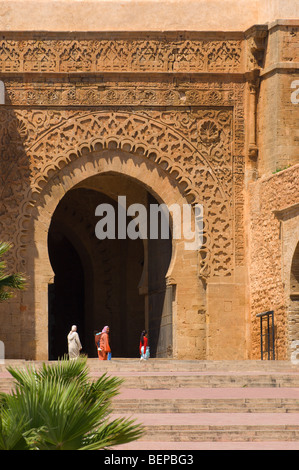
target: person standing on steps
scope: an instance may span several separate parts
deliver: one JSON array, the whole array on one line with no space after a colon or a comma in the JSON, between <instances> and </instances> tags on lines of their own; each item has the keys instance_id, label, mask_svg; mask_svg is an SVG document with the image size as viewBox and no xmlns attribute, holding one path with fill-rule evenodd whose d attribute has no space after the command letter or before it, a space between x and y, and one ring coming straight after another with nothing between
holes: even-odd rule
<instances>
[{"instance_id":1,"label":"person standing on steps","mask_svg":"<svg viewBox=\"0 0 299 470\"><path fill-rule=\"evenodd\" d=\"M149 354L148 337L146 330L143 330L141 334L140 341L139 349L140 355L140 360L146 360L149 358Z\"/></svg>"},{"instance_id":2,"label":"person standing on steps","mask_svg":"<svg viewBox=\"0 0 299 470\"><path fill-rule=\"evenodd\" d=\"M108 353L111 353L111 351L109 343L109 330L110 332L109 326L105 326L102 331L101 333L100 342L100 349L98 352L98 356L100 360L107 360L108 358Z\"/></svg>"},{"instance_id":3,"label":"person standing on steps","mask_svg":"<svg viewBox=\"0 0 299 470\"><path fill-rule=\"evenodd\" d=\"M77 332L77 326L73 325L67 337L68 343L68 351L69 359L76 359L79 357L82 347L79 336Z\"/></svg>"}]
</instances>

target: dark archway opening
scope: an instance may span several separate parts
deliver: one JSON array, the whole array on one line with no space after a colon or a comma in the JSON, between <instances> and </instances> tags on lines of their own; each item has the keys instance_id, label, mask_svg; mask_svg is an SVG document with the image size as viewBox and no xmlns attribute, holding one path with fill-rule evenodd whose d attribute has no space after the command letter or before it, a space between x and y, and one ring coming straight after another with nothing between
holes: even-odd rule
<instances>
[{"instance_id":1,"label":"dark archway opening","mask_svg":"<svg viewBox=\"0 0 299 470\"><path fill-rule=\"evenodd\" d=\"M49 252L50 258L55 275L54 282L49 285L49 315L48 326L49 348L49 359L56 359L67 353L66 342L66 326L76 324L83 338L85 326L84 317L85 291L84 286L84 272L80 258L77 252L71 243L62 233L55 231L55 227L50 231L49 242Z\"/></svg>"},{"instance_id":2,"label":"dark archway opening","mask_svg":"<svg viewBox=\"0 0 299 470\"><path fill-rule=\"evenodd\" d=\"M55 360L67 353L67 344L66 337L72 324L77 324L84 353L91 357L97 357L93 334L95 330L100 330L107 324L110 328L110 341L113 357L138 357L140 332L145 328L149 331L151 357L164 357L172 355L172 289L166 287L165 277L170 263L172 248L171 238L151 240L131 239L109 239L99 240L95 235L95 227L98 219L95 215L95 208L100 204L111 204L117 210L117 194L128 194L128 205L137 202L145 204L158 203L142 186L123 176L107 175L100 178L92 178L69 191L59 203L53 215L48 236L48 246L50 261L55 275L53 281L49 286L49 359Z\"/></svg>"}]
</instances>

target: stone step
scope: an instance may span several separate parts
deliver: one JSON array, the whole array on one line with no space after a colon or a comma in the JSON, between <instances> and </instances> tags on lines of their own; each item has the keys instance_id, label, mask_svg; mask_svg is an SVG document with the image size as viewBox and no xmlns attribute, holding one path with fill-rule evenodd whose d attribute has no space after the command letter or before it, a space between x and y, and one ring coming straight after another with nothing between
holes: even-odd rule
<instances>
[{"instance_id":1,"label":"stone step","mask_svg":"<svg viewBox=\"0 0 299 470\"><path fill-rule=\"evenodd\" d=\"M122 374L115 375L124 379L124 386L131 389L134 388L146 390L153 390L157 389L164 390L183 387L189 388L192 387L196 388L200 387L204 388L208 388L212 387L217 388L229 387L242 388L242 387L255 388L259 387L262 388L272 387L273 388L284 387L299 388L299 378L289 377L260 377L244 376L240 377L214 376L208 376L204 377L196 376L168 376L158 377L153 375L140 377L126 376ZM13 385L13 379L8 377L4 379L0 377L0 391L9 391ZM90 377L94 380L98 377L94 375ZM108 374L111 376L116 374Z\"/></svg>"},{"instance_id":2,"label":"stone step","mask_svg":"<svg viewBox=\"0 0 299 470\"><path fill-rule=\"evenodd\" d=\"M142 414L136 413L130 417L143 424L145 429L143 435L140 440L141 442L148 441L157 442L161 441L176 442L215 442L228 441L232 442L237 441L241 442L248 441L254 442L271 441L290 441L294 442L299 441L299 413L290 414L264 413L164 413ZM119 413L111 415L111 418L118 418L125 415Z\"/></svg>"},{"instance_id":3,"label":"stone step","mask_svg":"<svg viewBox=\"0 0 299 470\"><path fill-rule=\"evenodd\" d=\"M253 360L247 361L212 361L190 360L160 359L150 359L147 361L141 361L138 359L129 359L115 358L110 361L101 361L92 358L88 360L88 365L91 372L97 372L101 371L114 372L112 371L123 372L127 371L134 372L151 372L173 372L177 371L184 372L230 372L256 372L268 374L272 372L286 372L299 374L299 366L287 361L257 361Z\"/></svg>"},{"instance_id":4,"label":"stone step","mask_svg":"<svg viewBox=\"0 0 299 470\"><path fill-rule=\"evenodd\" d=\"M252 399L244 399L202 400L189 400L187 403L184 399L162 400L157 399L153 400L116 400L113 404L113 408L114 412L131 413L135 406L140 413L191 413L214 412L221 413L226 412L237 413L242 412L255 413L260 412L283 413L299 413L299 407L298 399L268 399L264 400Z\"/></svg>"},{"instance_id":5,"label":"stone step","mask_svg":"<svg viewBox=\"0 0 299 470\"><path fill-rule=\"evenodd\" d=\"M160 372L144 372L139 374L136 372L113 372L107 371L108 375L112 376L116 376L124 380L125 387L130 388L155 389L167 389L183 387L239 387L237 388L246 387L292 387L299 388L299 375L290 373L278 373L274 374L252 373L248 372L240 373L224 373L179 372L170 372L166 373ZM101 375L101 372L92 372L91 377L95 379Z\"/></svg>"},{"instance_id":6,"label":"stone step","mask_svg":"<svg viewBox=\"0 0 299 470\"><path fill-rule=\"evenodd\" d=\"M215 387L235 387L239 388L246 387L261 388L272 387L292 387L299 388L299 368L286 361L220 361L176 361L157 359L141 362L135 359L120 359L109 361L100 361L96 359L88 359L88 364L91 379L95 379L105 373L111 376L116 376L124 379L124 384L126 388L150 389L168 389L184 387L208 388ZM9 390L14 382L5 368L9 365L20 368L33 365L39 367L43 362L36 362L12 360L0 365L0 390Z\"/></svg>"},{"instance_id":7,"label":"stone step","mask_svg":"<svg viewBox=\"0 0 299 470\"><path fill-rule=\"evenodd\" d=\"M144 440L160 440L171 439L175 442L209 441L213 442L230 441L230 442L247 440L260 442L263 441L299 441L299 426L264 426L260 427L256 426L202 426L191 426L187 424L178 426L174 425L170 426L146 426Z\"/></svg>"},{"instance_id":8,"label":"stone step","mask_svg":"<svg viewBox=\"0 0 299 470\"><path fill-rule=\"evenodd\" d=\"M136 358L129 359L125 358L114 358L110 361L100 361L96 358L87 358L87 364L91 373L96 372L140 372L195 372L210 372L214 373L218 371L222 373L226 372L230 373L235 372L249 372L264 373L268 374L272 372L279 373L286 373L299 374L299 366L288 361L266 361L256 360L234 361L212 361L190 360L162 359L150 359L147 361L141 361ZM2 363L0 363L0 373L6 371L7 366L18 367L34 366L38 367L45 363L51 364L56 361L30 361L19 359L7 359Z\"/></svg>"},{"instance_id":9,"label":"stone step","mask_svg":"<svg viewBox=\"0 0 299 470\"><path fill-rule=\"evenodd\" d=\"M131 389L136 388L146 390L166 390L176 388L189 387L198 388L221 388L225 387L238 388L283 388L287 387L292 388L299 388L299 377L289 376L253 376L244 374L240 376L222 375L209 375L203 376L196 374L194 376L190 375L162 375L164 376L150 375L136 376L128 374L118 373L120 374L109 374L107 375L121 377L124 381L124 387ZM9 391L13 385L13 381L12 377L0 377L0 391ZM102 374L91 374L91 380L95 380Z\"/></svg>"},{"instance_id":10,"label":"stone step","mask_svg":"<svg viewBox=\"0 0 299 470\"><path fill-rule=\"evenodd\" d=\"M130 450L149 451L176 451L175 455L181 451L181 456L193 455L191 451L189 454L184 451L205 450L265 450L299 450L299 441L242 441L214 441L210 442L205 440L203 441L184 441L180 442L174 441L171 442L167 441L141 441L139 440L117 446L111 450L126 451Z\"/></svg>"},{"instance_id":11,"label":"stone step","mask_svg":"<svg viewBox=\"0 0 299 470\"><path fill-rule=\"evenodd\" d=\"M240 388L183 388L167 390L155 390L129 389L123 388L120 393L113 401L113 408L115 412L130 413L138 411L138 413L172 413L227 412L246 412L299 413L299 389L293 388Z\"/></svg>"},{"instance_id":12,"label":"stone step","mask_svg":"<svg viewBox=\"0 0 299 470\"><path fill-rule=\"evenodd\" d=\"M281 426L274 427L270 426L261 428L240 426L230 427L227 428L223 426L219 427L208 427L192 426L186 425L185 427L181 426L171 426L171 428L165 426L146 428L146 439L150 440L155 439L158 441L171 437L175 442L190 442L194 441L198 442L207 440L212 441L241 441L245 440L256 441L267 441L271 440L288 441L298 441L299 437L299 431L298 427L286 427L282 428Z\"/></svg>"},{"instance_id":13,"label":"stone step","mask_svg":"<svg viewBox=\"0 0 299 470\"><path fill-rule=\"evenodd\" d=\"M189 372L214 372L218 371L223 372L246 372L251 371L268 373L273 372L286 372L299 373L299 366L288 361L262 361L258 360L232 361L212 361L190 360L162 359L150 359L147 361L141 361L137 358L128 359L124 358L114 358L110 361L100 361L96 358L87 358L87 364L91 372L110 372L115 371L120 372L127 371L134 372L150 371L159 372L157 371L166 372L180 371ZM20 367L25 367L33 365L38 367L44 363L52 363L56 361L30 361L19 359L6 359L4 363L0 363L0 372L5 371L7 366Z\"/></svg>"},{"instance_id":14,"label":"stone step","mask_svg":"<svg viewBox=\"0 0 299 470\"><path fill-rule=\"evenodd\" d=\"M150 389L155 388L165 389L183 387L299 387L299 367L294 365L287 361L182 361L163 359L153 359L141 362L135 359L117 359L110 361L99 361L90 359L88 363L91 377L96 378L102 374L115 375L124 379L126 387Z\"/></svg>"}]
</instances>

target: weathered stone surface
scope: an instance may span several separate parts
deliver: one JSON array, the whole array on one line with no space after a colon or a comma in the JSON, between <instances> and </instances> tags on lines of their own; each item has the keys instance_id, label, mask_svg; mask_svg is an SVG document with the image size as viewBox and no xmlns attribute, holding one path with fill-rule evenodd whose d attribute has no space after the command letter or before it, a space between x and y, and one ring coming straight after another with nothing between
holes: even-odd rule
<instances>
[{"instance_id":1,"label":"weathered stone surface","mask_svg":"<svg viewBox=\"0 0 299 470\"><path fill-rule=\"evenodd\" d=\"M260 334L257 314L267 310L275 310L275 339L278 359L294 357L299 336L297 279L298 233L298 128L299 106L295 100L299 66L299 14L293 2L280 2L270 8L267 2L174 2L101 2L101 16L95 15L99 2L56 2L56 11L44 0L39 2L43 18L37 25L33 3L26 1L27 16L21 14L25 2L10 2L3 7L1 19L0 70L5 89L5 101L0 114L0 232L2 240L11 240L14 246L8 259L8 268L25 272L29 278L29 289L0 308L0 333L8 358L47 359L55 341L61 347L74 317L80 322L85 352L94 356L93 331L109 323L113 325L112 344L118 355L138 355L139 334L144 325L152 331L152 353L168 357L198 359L250 359L260 357ZM147 242L128 245L101 243L95 237L95 204L115 200L125 194L129 204L138 202L148 206L151 200L169 205L202 204L204 209L204 243L199 250L186 251L182 239L154 246ZM51 289L61 274L69 283L67 295L59 297L60 311L53 321ZM66 243L59 256L57 246L65 237L78 255L72 269L66 269ZM90 15L91 9L99 22L96 29ZM163 29L160 24L167 10L169 17ZM13 4L21 6L12 21ZM129 7L131 17L122 22L124 13ZM241 22L233 20L242 7ZM199 12L202 21L191 27ZM111 11L110 22L103 27L104 20ZM61 331L60 340L55 339L55 328ZM30 16L33 30L26 24ZM221 15L223 8L232 15ZM146 26L152 16L151 28Z\"/></svg>"}]
</instances>

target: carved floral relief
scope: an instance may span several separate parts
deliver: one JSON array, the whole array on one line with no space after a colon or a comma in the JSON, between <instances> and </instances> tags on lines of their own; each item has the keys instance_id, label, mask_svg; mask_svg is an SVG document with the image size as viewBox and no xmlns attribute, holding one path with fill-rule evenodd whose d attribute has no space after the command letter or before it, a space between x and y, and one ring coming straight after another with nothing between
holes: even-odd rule
<instances>
[{"instance_id":1,"label":"carved floral relief","mask_svg":"<svg viewBox=\"0 0 299 470\"><path fill-rule=\"evenodd\" d=\"M241 41L190 39L175 40L157 39L122 39L62 40L52 39L40 41L31 39L3 39L0 43L0 72L12 74L4 76L7 103L0 111L0 237L14 240L14 248L10 262L15 269L23 269L26 262L26 245L28 241L28 223L32 208L45 183L69 163L69 155L74 152L80 167L80 153L77 149L83 145L91 151L107 148L107 142L114 142L115 148L142 153L142 158L151 158L180 188L190 202L205 204L205 243L201 251L200 276L206 278L213 276L231 276L235 266L244 264L243 206L244 152L244 83L213 79L205 80L191 76L150 75L154 72L239 71L243 63ZM83 71L87 74L85 78L55 76L46 78L48 73L57 71L65 73ZM132 73L127 77L113 75L97 76L88 75L92 71L124 71ZM132 75L133 71L148 72L142 76ZM39 71L46 75L33 75Z\"/></svg>"}]
</instances>

